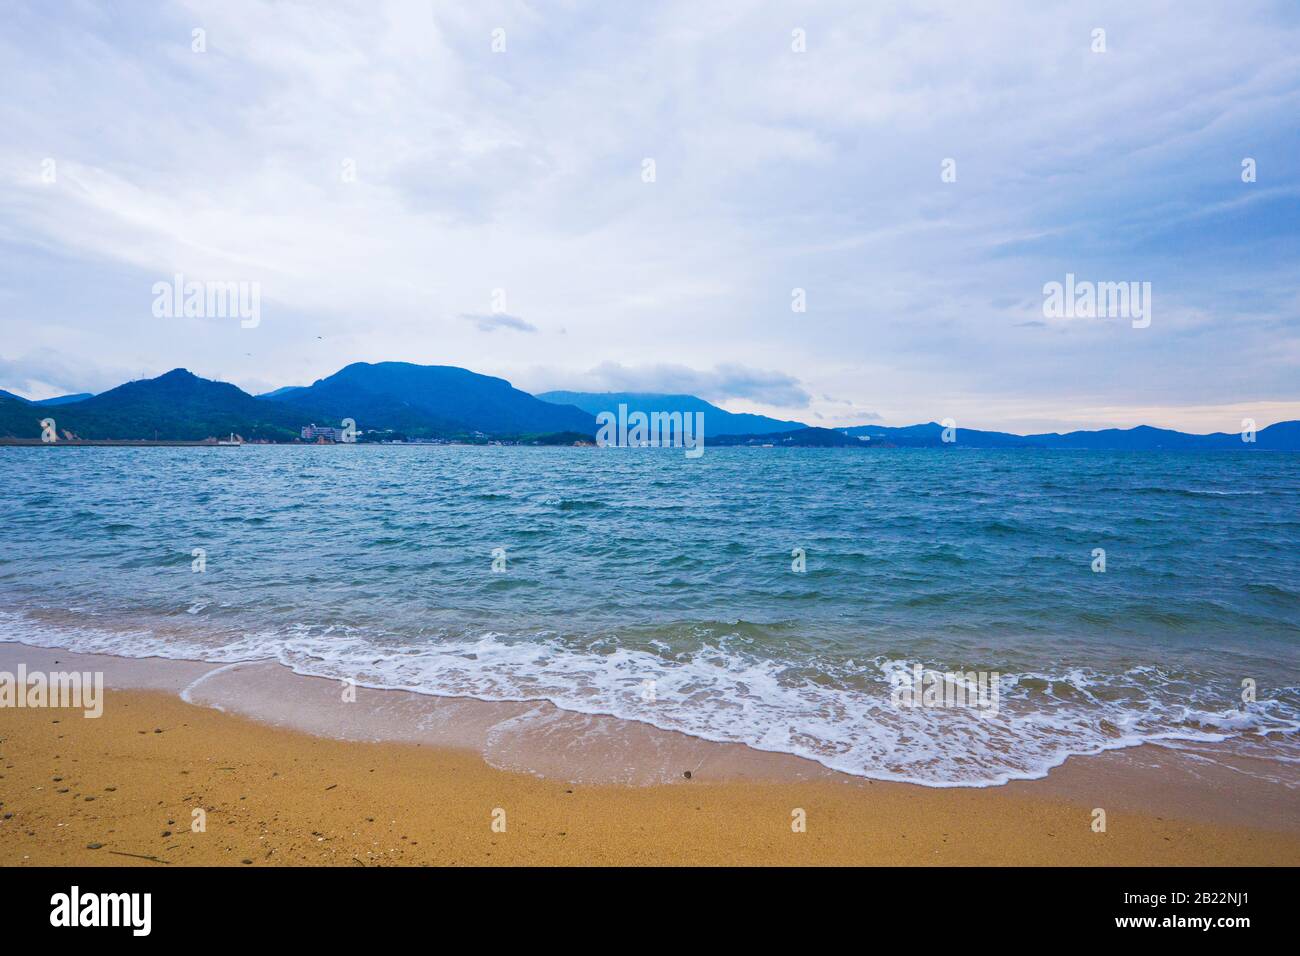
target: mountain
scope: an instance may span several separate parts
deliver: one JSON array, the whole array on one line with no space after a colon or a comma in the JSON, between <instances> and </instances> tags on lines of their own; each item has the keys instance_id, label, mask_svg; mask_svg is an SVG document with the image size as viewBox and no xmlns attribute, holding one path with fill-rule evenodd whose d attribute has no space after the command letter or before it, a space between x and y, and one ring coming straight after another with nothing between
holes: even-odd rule
<instances>
[{"instance_id":1,"label":"mountain","mask_svg":"<svg viewBox=\"0 0 1300 956\"><path fill-rule=\"evenodd\" d=\"M930 423L899 427L868 425L842 429L843 433L855 438L864 439L864 443L880 443L900 447L943 447L942 435L945 429L940 423ZM1028 437L1005 433L959 428L956 433L957 443L964 447L985 448L1018 447L1035 447L1035 443Z\"/></svg>"},{"instance_id":2,"label":"mountain","mask_svg":"<svg viewBox=\"0 0 1300 956\"><path fill-rule=\"evenodd\" d=\"M1243 447L1257 447L1264 450L1295 451L1300 449L1300 421L1288 421L1274 424L1258 431L1254 445L1246 445ZM1242 445L1238 434L1238 445Z\"/></svg>"},{"instance_id":3,"label":"mountain","mask_svg":"<svg viewBox=\"0 0 1300 956\"><path fill-rule=\"evenodd\" d=\"M38 438L42 432L38 421L44 417L54 418L60 435L67 430L83 439L150 439L183 441L225 436L232 431L248 439L291 440L299 437L301 425L306 424L300 411L260 401L231 384L199 378L185 369L176 369L156 378L131 382L92 397L71 404L41 409L39 413L31 406L4 399L0 406L0 434L10 437Z\"/></svg>"},{"instance_id":4,"label":"mountain","mask_svg":"<svg viewBox=\"0 0 1300 956\"><path fill-rule=\"evenodd\" d=\"M39 400L35 401L33 404L44 406L56 406L75 403L94 397L93 393L76 393Z\"/></svg>"},{"instance_id":5,"label":"mountain","mask_svg":"<svg viewBox=\"0 0 1300 956\"><path fill-rule=\"evenodd\" d=\"M43 416L26 400L0 389L0 437L14 437L35 438L41 435L40 420Z\"/></svg>"},{"instance_id":6,"label":"mountain","mask_svg":"<svg viewBox=\"0 0 1300 956\"><path fill-rule=\"evenodd\" d=\"M1053 433L1029 436L1045 447L1056 448L1101 450L1145 450L1158 449L1175 450L1231 447L1234 442L1238 446L1243 445L1239 435L1228 435L1221 433L1206 435L1196 435L1148 426L1139 426L1129 429L1108 429L1092 431L1076 431L1063 434Z\"/></svg>"},{"instance_id":7,"label":"mountain","mask_svg":"<svg viewBox=\"0 0 1300 956\"><path fill-rule=\"evenodd\" d=\"M808 427L799 422L779 420L755 414L729 412L697 397L683 394L553 391L538 393L537 398L547 402L575 406L594 416L604 410L617 414L619 404L627 404L629 414L640 410L648 415L652 412L704 413L706 443L711 436L732 435L758 435L792 431Z\"/></svg>"},{"instance_id":8,"label":"mountain","mask_svg":"<svg viewBox=\"0 0 1300 956\"><path fill-rule=\"evenodd\" d=\"M78 402L93 397L93 393L81 393L65 395L38 400L31 400L7 391L0 388L0 397L7 397L28 404L40 406L54 406Z\"/></svg>"},{"instance_id":9,"label":"mountain","mask_svg":"<svg viewBox=\"0 0 1300 956\"><path fill-rule=\"evenodd\" d=\"M1254 443L1243 442L1239 433L1217 433L1198 435L1147 426L1138 426L1134 428L1035 434L1024 436L1007 433L958 428L954 447L975 448L1039 448L1073 450L1138 451L1163 450L1300 450L1300 421L1276 423L1258 431ZM898 447L942 447L943 425L932 423L901 427L866 425L842 429L844 434Z\"/></svg>"},{"instance_id":10,"label":"mountain","mask_svg":"<svg viewBox=\"0 0 1300 956\"><path fill-rule=\"evenodd\" d=\"M353 418L359 430L387 429L413 437L453 437L478 432L499 437L534 435L569 431L594 436L596 429L594 416L573 406L546 402L515 388L505 380L450 366L425 366L399 362L355 363L307 387L280 391L256 400L271 405L313 409L332 419Z\"/></svg>"},{"instance_id":11,"label":"mountain","mask_svg":"<svg viewBox=\"0 0 1300 956\"><path fill-rule=\"evenodd\" d=\"M258 394L254 397L261 399L276 398L286 396L294 392L300 391L303 387L301 386L284 386L268 392Z\"/></svg>"}]
</instances>

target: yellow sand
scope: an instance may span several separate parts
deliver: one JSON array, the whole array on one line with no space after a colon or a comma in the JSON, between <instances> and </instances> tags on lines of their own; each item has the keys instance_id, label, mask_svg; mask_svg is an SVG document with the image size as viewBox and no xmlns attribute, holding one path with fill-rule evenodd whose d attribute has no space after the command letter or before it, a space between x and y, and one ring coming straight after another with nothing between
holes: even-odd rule
<instances>
[{"instance_id":1,"label":"yellow sand","mask_svg":"<svg viewBox=\"0 0 1300 956\"><path fill-rule=\"evenodd\" d=\"M116 691L114 705L98 720L50 710L0 709L0 864L161 865L168 863L224 865L771 864L1300 864L1300 838L1290 833L1208 825L1111 810L1105 834L1093 832L1090 807L994 790L936 790L899 784L700 782L642 788L578 786L492 769L475 753L407 745L353 743L319 739L187 704L162 692ZM191 830L194 808L206 810L206 833ZM791 830L796 807L806 814L806 833ZM504 811L505 832L493 831L494 811Z\"/></svg>"}]
</instances>

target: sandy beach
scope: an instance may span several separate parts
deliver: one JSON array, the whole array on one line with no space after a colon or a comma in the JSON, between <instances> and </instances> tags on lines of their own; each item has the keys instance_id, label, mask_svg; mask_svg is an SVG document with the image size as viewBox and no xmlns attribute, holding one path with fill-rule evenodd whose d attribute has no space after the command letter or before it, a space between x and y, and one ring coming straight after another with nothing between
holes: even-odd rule
<instances>
[{"instance_id":1,"label":"sandy beach","mask_svg":"<svg viewBox=\"0 0 1300 956\"><path fill-rule=\"evenodd\" d=\"M1300 837L1284 817L1275 826L1214 823L1180 814L1115 808L1108 810L1105 833L1093 832L1093 805L1062 793L1061 781L1079 773L988 789L945 789L837 778L794 780L711 779L710 771L655 786L588 785L493 768L472 748L330 739L185 702L170 688L109 690L103 715L94 720L68 710L0 708L0 865L194 865L725 865L729 864L1086 865L1300 864Z\"/></svg>"}]
</instances>

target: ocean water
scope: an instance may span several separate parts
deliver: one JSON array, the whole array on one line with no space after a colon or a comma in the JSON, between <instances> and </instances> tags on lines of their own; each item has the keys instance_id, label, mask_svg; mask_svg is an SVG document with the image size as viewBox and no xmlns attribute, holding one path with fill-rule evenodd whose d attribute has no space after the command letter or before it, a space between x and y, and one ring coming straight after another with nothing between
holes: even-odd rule
<instances>
[{"instance_id":1,"label":"ocean water","mask_svg":"<svg viewBox=\"0 0 1300 956\"><path fill-rule=\"evenodd\" d=\"M847 774L941 786L984 786L1041 776L1070 757L1151 742L1229 763L1286 787L1300 784L1300 456L1259 453L1101 453L947 450L710 449L697 461L670 450L418 446L250 447L236 448L0 448L0 639L115 654L229 661L273 658L304 674L353 679L363 685L494 700L548 700L567 710L614 715L702 737L804 756ZM928 670L998 673L998 710L893 706L890 681L919 665ZM1092 571L1094 548L1106 550L1106 573ZM1255 681L1257 701L1242 702L1243 680ZM794 548L804 549L806 572L792 571ZM493 571L494 549L504 549L504 571ZM205 570L193 571L195 548L205 552Z\"/></svg>"}]
</instances>

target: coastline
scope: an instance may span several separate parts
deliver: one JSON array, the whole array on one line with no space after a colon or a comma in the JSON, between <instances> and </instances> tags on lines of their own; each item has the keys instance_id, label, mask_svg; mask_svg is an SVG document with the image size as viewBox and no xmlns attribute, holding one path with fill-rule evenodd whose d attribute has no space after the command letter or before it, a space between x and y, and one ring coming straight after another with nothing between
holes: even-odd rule
<instances>
[{"instance_id":1,"label":"coastline","mask_svg":"<svg viewBox=\"0 0 1300 956\"><path fill-rule=\"evenodd\" d=\"M338 682L298 676L277 664L226 665L103 657L9 643L0 645L0 668L103 669L108 689L103 717L85 720L78 711L0 708L0 815L0 864L19 865L506 864L1295 865L1300 862L1300 829L1293 792L1148 746L1069 761L1043 779L986 788L939 788L847 777L803 759L699 740L622 721L551 712L532 704L504 705L358 688L356 704L322 709L321 700L338 698ZM209 815L206 833L192 833L189 818L196 807ZM1106 833L1093 832L1093 809L1107 810ZM505 810L506 832L492 831L493 812ZM791 830L797 809L805 811L806 832Z\"/></svg>"}]
</instances>

